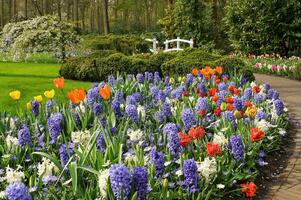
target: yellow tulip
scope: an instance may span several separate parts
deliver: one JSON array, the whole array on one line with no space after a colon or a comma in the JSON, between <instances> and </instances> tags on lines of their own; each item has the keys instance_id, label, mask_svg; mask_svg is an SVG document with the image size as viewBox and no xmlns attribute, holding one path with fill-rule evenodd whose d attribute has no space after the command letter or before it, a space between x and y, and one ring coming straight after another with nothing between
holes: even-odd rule
<instances>
[{"instance_id":1,"label":"yellow tulip","mask_svg":"<svg viewBox=\"0 0 301 200\"><path fill-rule=\"evenodd\" d=\"M175 81L175 79L174 78L170 78L170 82L172 85Z\"/></svg>"},{"instance_id":2,"label":"yellow tulip","mask_svg":"<svg viewBox=\"0 0 301 200\"><path fill-rule=\"evenodd\" d=\"M32 109L31 101L30 103L29 101L26 105L27 109L30 110Z\"/></svg>"},{"instance_id":3,"label":"yellow tulip","mask_svg":"<svg viewBox=\"0 0 301 200\"><path fill-rule=\"evenodd\" d=\"M246 114L249 116L254 118L257 113L257 111L256 107L248 107L246 111Z\"/></svg>"},{"instance_id":4,"label":"yellow tulip","mask_svg":"<svg viewBox=\"0 0 301 200\"><path fill-rule=\"evenodd\" d=\"M49 99L50 99L54 98L55 94L55 92L52 88L52 90L46 91L44 92L44 96Z\"/></svg>"},{"instance_id":5,"label":"yellow tulip","mask_svg":"<svg viewBox=\"0 0 301 200\"><path fill-rule=\"evenodd\" d=\"M42 95L37 95L39 96L35 96L34 99L36 101L40 103L44 100L43 99Z\"/></svg>"},{"instance_id":6,"label":"yellow tulip","mask_svg":"<svg viewBox=\"0 0 301 200\"><path fill-rule=\"evenodd\" d=\"M13 100L19 100L21 95L21 92L18 90L17 90L10 92L9 95Z\"/></svg>"}]
</instances>

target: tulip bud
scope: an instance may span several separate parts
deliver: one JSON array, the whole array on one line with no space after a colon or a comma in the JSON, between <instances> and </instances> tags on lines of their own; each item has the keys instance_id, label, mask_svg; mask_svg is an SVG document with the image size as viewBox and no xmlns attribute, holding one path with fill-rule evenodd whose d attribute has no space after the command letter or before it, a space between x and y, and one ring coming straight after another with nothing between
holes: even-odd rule
<instances>
[{"instance_id":1,"label":"tulip bud","mask_svg":"<svg viewBox=\"0 0 301 200\"><path fill-rule=\"evenodd\" d=\"M168 179L165 178L163 181L163 188L167 188L169 183Z\"/></svg>"},{"instance_id":2,"label":"tulip bud","mask_svg":"<svg viewBox=\"0 0 301 200\"><path fill-rule=\"evenodd\" d=\"M227 104L224 102L223 102L220 107L222 111L225 111L227 108Z\"/></svg>"},{"instance_id":3,"label":"tulip bud","mask_svg":"<svg viewBox=\"0 0 301 200\"><path fill-rule=\"evenodd\" d=\"M242 117L242 115L240 111L236 110L234 113L234 114L237 119L241 119Z\"/></svg>"}]
</instances>

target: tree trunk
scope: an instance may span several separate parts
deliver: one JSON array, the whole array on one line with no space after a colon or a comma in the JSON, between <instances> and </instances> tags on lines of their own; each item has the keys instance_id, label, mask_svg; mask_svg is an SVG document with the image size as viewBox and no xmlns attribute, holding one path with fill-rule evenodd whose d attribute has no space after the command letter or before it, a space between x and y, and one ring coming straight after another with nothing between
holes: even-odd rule
<instances>
[{"instance_id":1,"label":"tree trunk","mask_svg":"<svg viewBox=\"0 0 301 200\"><path fill-rule=\"evenodd\" d=\"M25 19L28 19L28 0L24 0L24 11Z\"/></svg>"},{"instance_id":2,"label":"tree trunk","mask_svg":"<svg viewBox=\"0 0 301 200\"><path fill-rule=\"evenodd\" d=\"M6 0L1 0L1 28L5 27L4 26L4 15L5 17L4 10L4 1Z\"/></svg>"},{"instance_id":3,"label":"tree trunk","mask_svg":"<svg viewBox=\"0 0 301 200\"><path fill-rule=\"evenodd\" d=\"M90 31L93 32L94 26L94 4L92 0L90 8Z\"/></svg>"},{"instance_id":4,"label":"tree trunk","mask_svg":"<svg viewBox=\"0 0 301 200\"><path fill-rule=\"evenodd\" d=\"M57 0L57 11L59 20L61 20L61 0Z\"/></svg>"},{"instance_id":5,"label":"tree trunk","mask_svg":"<svg viewBox=\"0 0 301 200\"><path fill-rule=\"evenodd\" d=\"M68 0L67 5L67 20L70 21L71 17L70 18L71 14L71 4Z\"/></svg>"},{"instance_id":6,"label":"tree trunk","mask_svg":"<svg viewBox=\"0 0 301 200\"><path fill-rule=\"evenodd\" d=\"M48 0L43 0L43 15L47 15L48 13Z\"/></svg>"},{"instance_id":7,"label":"tree trunk","mask_svg":"<svg viewBox=\"0 0 301 200\"><path fill-rule=\"evenodd\" d=\"M102 3L103 17L104 33L104 34L108 34L110 31L109 23L108 8L108 0L102 0Z\"/></svg>"},{"instance_id":8,"label":"tree trunk","mask_svg":"<svg viewBox=\"0 0 301 200\"><path fill-rule=\"evenodd\" d=\"M17 21L17 9L16 0L12 0L12 14L14 21Z\"/></svg>"},{"instance_id":9,"label":"tree trunk","mask_svg":"<svg viewBox=\"0 0 301 200\"><path fill-rule=\"evenodd\" d=\"M73 11L74 9L73 15L74 13L74 21L76 25L76 27L79 27L79 14L78 9L79 11L78 6L79 8L78 0L74 0Z\"/></svg>"},{"instance_id":10,"label":"tree trunk","mask_svg":"<svg viewBox=\"0 0 301 200\"><path fill-rule=\"evenodd\" d=\"M96 4L97 3L96 7L97 11L96 9L96 14L97 18L96 16L97 25L98 33L102 33L103 32L103 28L102 23L103 25L102 21L102 17L100 12L101 8L101 4L99 0L97 0Z\"/></svg>"}]
</instances>

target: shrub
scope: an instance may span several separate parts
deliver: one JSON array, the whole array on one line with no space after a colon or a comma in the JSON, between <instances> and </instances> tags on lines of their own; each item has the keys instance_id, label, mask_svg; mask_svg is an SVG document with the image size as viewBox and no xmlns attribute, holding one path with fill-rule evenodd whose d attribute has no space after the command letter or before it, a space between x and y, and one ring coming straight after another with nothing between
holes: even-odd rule
<instances>
[{"instance_id":1,"label":"shrub","mask_svg":"<svg viewBox=\"0 0 301 200\"><path fill-rule=\"evenodd\" d=\"M126 55L131 55L136 53L140 53L147 52L150 46L150 43L146 41L142 37L133 35L108 35L104 36L99 36L87 37L83 40L82 45L85 48L93 50L114 50L118 52L120 52Z\"/></svg>"},{"instance_id":2,"label":"shrub","mask_svg":"<svg viewBox=\"0 0 301 200\"><path fill-rule=\"evenodd\" d=\"M216 65L222 66L225 73L233 74L242 75L250 81L256 80L255 79L251 65L252 64L245 60L242 59L242 58L226 56L222 58L217 60L212 64L218 66Z\"/></svg>"},{"instance_id":3,"label":"shrub","mask_svg":"<svg viewBox=\"0 0 301 200\"><path fill-rule=\"evenodd\" d=\"M221 56L203 51L199 49L193 49L190 48L178 53L177 56L163 63L161 67L163 74L165 75L169 74L170 75L180 75L187 74L187 70L188 71L195 67L208 65L212 65L215 60L219 58L221 58Z\"/></svg>"}]
</instances>

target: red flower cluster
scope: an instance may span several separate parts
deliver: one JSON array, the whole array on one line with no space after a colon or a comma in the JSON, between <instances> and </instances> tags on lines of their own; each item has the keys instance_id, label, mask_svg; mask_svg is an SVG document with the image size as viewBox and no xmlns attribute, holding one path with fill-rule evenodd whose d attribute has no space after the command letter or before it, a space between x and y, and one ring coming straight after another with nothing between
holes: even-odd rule
<instances>
[{"instance_id":1,"label":"red flower cluster","mask_svg":"<svg viewBox=\"0 0 301 200\"><path fill-rule=\"evenodd\" d=\"M180 145L185 148L192 142L192 140L189 136L184 133L180 133L182 132L178 133L178 135L180 139Z\"/></svg>"},{"instance_id":2,"label":"red flower cluster","mask_svg":"<svg viewBox=\"0 0 301 200\"><path fill-rule=\"evenodd\" d=\"M207 154L212 157L216 155L219 155L220 156L222 152L221 151L220 146L219 148L218 144L216 144L209 142L206 147L207 149Z\"/></svg>"},{"instance_id":3,"label":"red flower cluster","mask_svg":"<svg viewBox=\"0 0 301 200\"><path fill-rule=\"evenodd\" d=\"M200 139L205 135L205 131L203 127L201 126L196 126L198 127L193 127L189 129L188 135L184 133L180 132L179 134L178 132L178 135L180 139L180 145L185 148L194 140L196 140Z\"/></svg>"},{"instance_id":4,"label":"red flower cluster","mask_svg":"<svg viewBox=\"0 0 301 200\"><path fill-rule=\"evenodd\" d=\"M259 141L264 137L265 133L261 130L258 128L251 128L250 131L250 137L252 142Z\"/></svg>"},{"instance_id":5,"label":"red flower cluster","mask_svg":"<svg viewBox=\"0 0 301 200\"><path fill-rule=\"evenodd\" d=\"M241 192L246 194L246 197L251 198L255 196L257 187L255 183L253 182L248 182L240 185L242 188Z\"/></svg>"}]
</instances>

